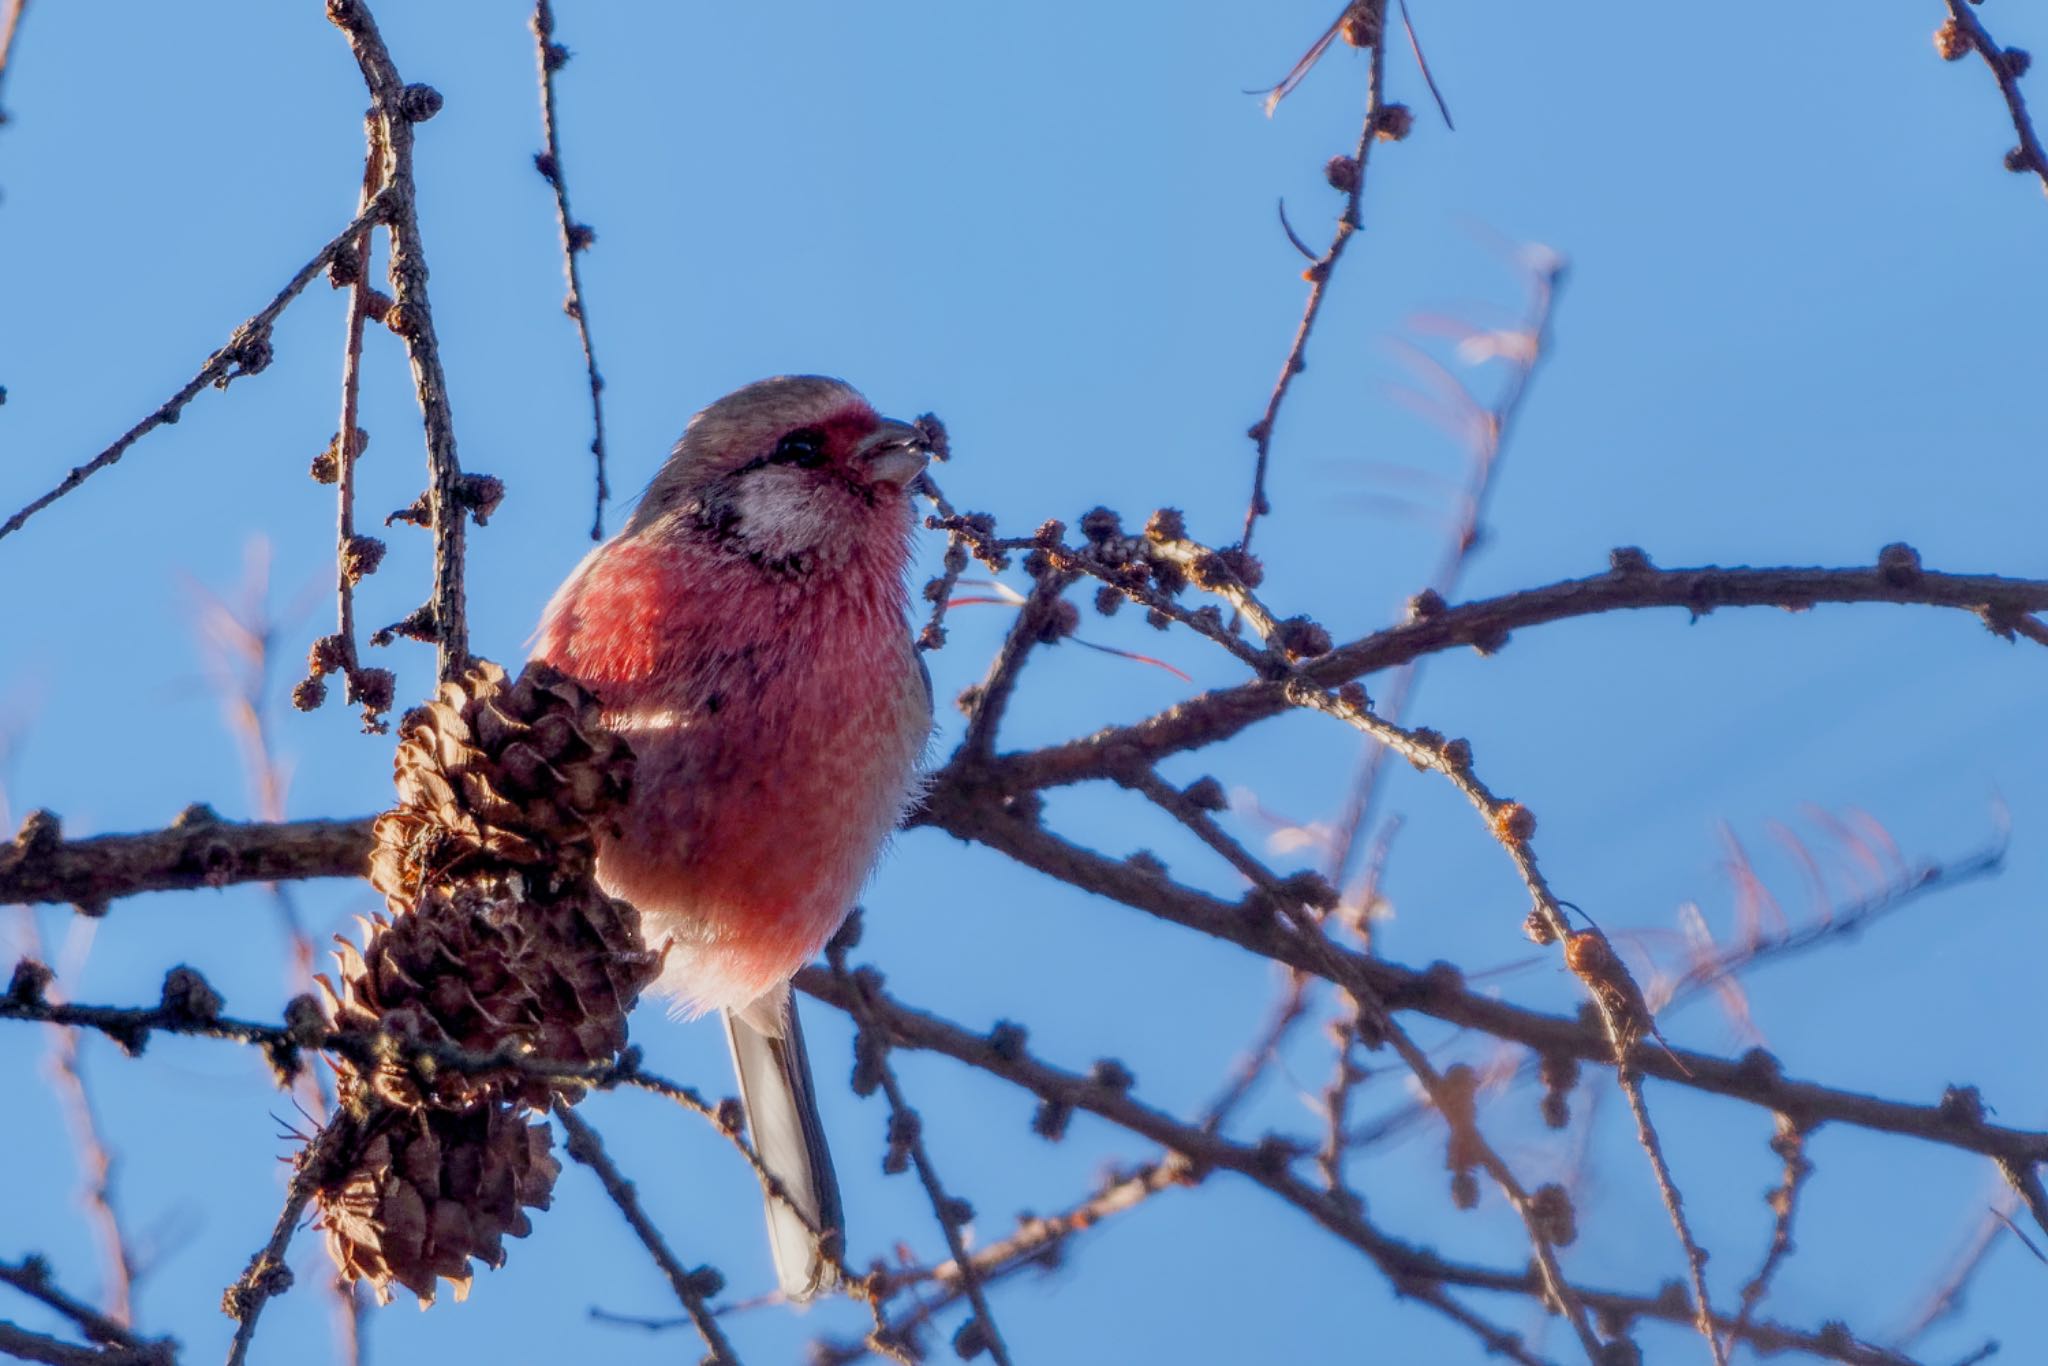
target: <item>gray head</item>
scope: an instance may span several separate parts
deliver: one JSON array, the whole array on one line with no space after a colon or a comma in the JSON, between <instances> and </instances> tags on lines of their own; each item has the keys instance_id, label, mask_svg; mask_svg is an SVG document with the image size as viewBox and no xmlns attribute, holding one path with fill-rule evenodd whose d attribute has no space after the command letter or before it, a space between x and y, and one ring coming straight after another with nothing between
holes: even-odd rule
<instances>
[{"instance_id":1,"label":"gray head","mask_svg":"<svg viewBox=\"0 0 2048 1366\"><path fill-rule=\"evenodd\" d=\"M912 425L880 417L857 391L841 380L818 376L781 376L754 382L720 399L695 415L644 496L624 534L706 534L778 571L838 562L847 548L881 529L900 536L910 523L908 489L930 456L924 435Z\"/></svg>"}]
</instances>

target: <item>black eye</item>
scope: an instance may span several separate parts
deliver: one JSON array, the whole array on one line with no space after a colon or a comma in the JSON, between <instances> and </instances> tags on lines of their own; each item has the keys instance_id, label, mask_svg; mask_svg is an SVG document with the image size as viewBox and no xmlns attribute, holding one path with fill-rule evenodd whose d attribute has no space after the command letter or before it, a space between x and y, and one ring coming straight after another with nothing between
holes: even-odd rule
<instances>
[{"instance_id":1,"label":"black eye","mask_svg":"<svg viewBox=\"0 0 2048 1366\"><path fill-rule=\"evenodd\" d=\"M773 462L794 464L802 468L815 468L825 463L827 457L825 435L816 429L806 428L790 432L779 440L772 457Z\"/></svg>"}]
</instances>

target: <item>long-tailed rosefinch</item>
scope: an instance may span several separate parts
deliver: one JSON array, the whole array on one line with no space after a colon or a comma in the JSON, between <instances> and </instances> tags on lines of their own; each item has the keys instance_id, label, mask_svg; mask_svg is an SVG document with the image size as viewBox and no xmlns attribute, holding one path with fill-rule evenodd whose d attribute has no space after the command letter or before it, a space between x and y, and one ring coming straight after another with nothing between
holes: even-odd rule
<instances>
[{"instance_id":1,"label":"long-tailed rosefinch","mask_svg":"<svg viewBox=\"0 0 2048 1366\"><path fill-rule=\"evenodd\" d=\"M600 842L598 880L639 909L650 946L668 945L660 989L690 1014L722 1011L754 1144L803 1215L769 1202L771 1248L784 1292L802 1300L831 1284L832 1270L813 1231L843 1245L842 1210L788 981L837 929L916 789L916 766L931 729L930 686L905 626L912 484L930 454L920 428L880 418L854 389L835 379L794 375L757 382L721 399L694 417L623 532L585 558L546 608L536 653L591 687L638 757L634 790L618 834Z\"/></svg>"}]
</instances>

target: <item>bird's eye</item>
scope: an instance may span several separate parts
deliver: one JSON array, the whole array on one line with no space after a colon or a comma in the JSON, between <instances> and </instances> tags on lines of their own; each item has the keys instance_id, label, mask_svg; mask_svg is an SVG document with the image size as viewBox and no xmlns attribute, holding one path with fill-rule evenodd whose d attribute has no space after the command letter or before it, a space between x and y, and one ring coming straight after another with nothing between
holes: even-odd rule
<instances>
[{"instance_id":1,"label":"bird's eye","mask_svg":"<svg viewBox=\"0 0 2048 1366\"><path fill-rule=\"evenodd\" d=\"M776 447L772 459L777 463L794 464L802 468L815 468L825 463L827 456L824 434L816 429L805 428L790 432L781 438Z\"/></svg>"}]
</instances>

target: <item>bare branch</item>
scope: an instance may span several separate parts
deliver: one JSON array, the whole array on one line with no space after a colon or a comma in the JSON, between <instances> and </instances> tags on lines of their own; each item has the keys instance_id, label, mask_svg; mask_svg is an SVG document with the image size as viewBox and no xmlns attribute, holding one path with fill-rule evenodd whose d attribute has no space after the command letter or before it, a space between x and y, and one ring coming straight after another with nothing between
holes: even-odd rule
<instances>
[{"instance_id":1,"label":"bare branch","mask_svg":"<svg viewBox=\"0 0 2048 1366\"><path fill-rule=\"evenodd\" d=\"M1278 415L1296 375L1304 369L1308 341L1326 298L1330 280L1351 239L1363 228L1362 200L1369 158L1375 140L1389 135L1385 122L1384 83L1386 30L1383 0L1361 0L1351 5L1333 28L1340 28L1355 13L1364 27L1346 32L1347 42L1354 36L1369 38L1369 59L1364 117L1353 156L1332 161L1329 173L1330 182L1346 196L1328 248L1302 272L1310 287L1301 317L1261 417L1247 432L1256 447L1253 481L1239 544L1249 551L1257 519L1270 510L1267 480L1273 434ZM1327 34L1307 60L1311 62L1331 36Z\"/></svg>"},{"instance_id":2,"label":"bare branch","mask_svg":"<svg viewBox=\"0 0 2048 1366\"><path fill-rule=\"evenodd\" d=\"M530 27L535 34L544 150L535 157L536 166L553 191L567 288L564 310L575 324L585 362L593 416L594 436L590 448L595 460L596 486L591 540L602 540L604 506L609 496L602 399L604 384L595 360L579 266L579 255L593 243L595 234L589 226L575 220L571 212L559 140L554 75L570 56L568 48L554 41L554 17L549 0L537 0Z\"/></svg>"},{"instance_id":3,"label":"bare branch","mask_svg":"<svg viewBox=\"0 0 2048 1366\"><path fill-rule=\"evenodd\" d=\"M635 1233L664 1274L710 1351L709 1361L720 1366L737 1366L738 1358L706 1302L723 1288L723 1278L714 1268L706 1266L686 1271L640 1206L633 1183L625 1179L607 1156L598 1133L570 1107L558 1107L554 1115L567 1134L569 1156L592 1169Z\"/></svg>"},{"instance_id":4,"label":"bare branch","mask_svg":"<svg viewBox=\"0 0 2048 1366\"><path fill-rule=\"evenodd\" d=\"M175 1359L176 1345L171 1339L143 1339L126 1326L60 1290L52 1281L47 1263L40 1257L28 1256L15 1263L0 1261L0 1284L11 1286L66 1319L104 1352L86 1359L107 1366L170 1366ZM0 1343L0 1353L22 1356L31 1360L48 1360L52 1358L32 1356Z\"/></svg>"},{"instance_id":5,"label":"bare branch","mask_svg":"<svg viewBox=\"0 0 2048 1366\"><path fill-rule=\"evenodd\" d=\"M476 494L467 489L457 455L450 401L427 294L428 272L418 220L413 167L413 125L432 117L441 108L441 95L429 86L404 84L364 0L327 0L328 18L344 31L371 96L385 154L384 189L378 200L389 208L386 218L391 234L390 278L394 302L384 321L406 344L423 423L430 475L428 506L434 533L433 611L439 678L445 682L458 676L468 661L466 609L463 579L465 520L473 508L486 515Z\"/></svg>"},{"instance_id":6,"label":"bare branch","mask_svg":"<svg viewBox=\"0 0 2048 1366\"><path fill-rule=\"evenodd\" d=\"M101 452L68 473L53 489L28 503L0 525L0 540L19 530L31 518L81 485L86 479L119 461L131 446L157 427L176 423L185 407L209 385L225 389L233 380L262 372L272 360L271 333L274 323L292 301L367 228L382 220L389 206L381 195L305 263L266 305L236 328L227 344L215 352L185 385Z\"/></svg>"},{"instance_id":7,"label":"bare branch","mask_svg":"<svg viewBox=\"0 0 2048 1366\"><path fill-rule=\"evenodd\" d=\"M2048 157L2034 128L2017 80L2030 66L2030 57L2024 50L2003 48L1994 40L1970 7L1975 0L1945 0L1950 18L1936 36L1937 47L1944 57L1963 55L1952 46L1960 39L1977 52L1991 71L2005 103L2019 144L2006 154L2005 165L2010 172L2035 174L2048 194Z\"/></svg>"}]
</instances>

